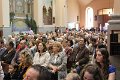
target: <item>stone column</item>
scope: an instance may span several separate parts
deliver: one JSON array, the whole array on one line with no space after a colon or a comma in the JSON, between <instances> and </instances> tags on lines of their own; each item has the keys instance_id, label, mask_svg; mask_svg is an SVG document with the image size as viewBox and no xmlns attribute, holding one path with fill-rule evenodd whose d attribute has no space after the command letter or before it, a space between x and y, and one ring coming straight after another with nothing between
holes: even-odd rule
<instances>
[{"instance_id":1,"label":"stone column","mask_svg":"<svg viewBox=\"0 0 120 80\"><path fill-rule=\"evenodd\" d=\"M56 0L55 5L55 24L56 26L62 28L60 29L64 29L67 23L67 5L66 0Z\"/></svg>"},{"instance_id":2,"label":"stone column","mask_svg":"<svg viewBox=\"0 0 120 80\"><path fill-rule=\"evenodd\" d=\"M112 17L111 20L108 21L109 24L108 29L108 40L107 38L108 44L108 50L110 53L110 35L112 30L115 31L116 31L120 32L120 7L119 2L120 4L120 0L114 0L114 15L110 16ZM120 66L119 62L120 60L120 55L112 55L114 56L110 56L110 60L112 64L112 65L116 66L117 70L116 68L116 80L119 80L120 78L119 73L120 75L120 70L119 72ZM118 52L118 54L119 54L119 53Z\"/></svg>"},{"instance_id":3,"label":"stone column","mask_svg":"<svg viewBox=\"0 0 120 80\"><path fill-rule=\"evenodd\" d=\"M120 0L114 0L114 13L111 17L111 20L108 21L109 24L108 29L108 40L107 38L108 42L108 51L110 51L110 36L111 30L120 30L120 4L119 6Z\"/></svg>"},{"instance_id":4,"label":"stone column","mask_svg":"<svg viewBox=\"0 0 120 80\"><path fill-rule=\"evenodd\" d=\"M43 10L42 12L43 4L43 0L34 0L34 18L38 26L39 27L43 27Z\"/></svg>"},{"instance_id":5,"label":"stone column","mask_svg":"<svg viewBox=\"0 0 120 80\"><path fill-rule=\"evenodd\" d=\"M12 30L11 31L10 22L10 17L9 12L10 14L9 9L9 0L0 0L0 29L3 33L3 37L4 35L7 39L8 35L10 35ZM6 32L7 30L7 34Z\"/></svg>"},{"instance_id":6,"label":"stone column","mask_svg":"<svg viewBox=\"0 0 120 80\"><path fill-rule=\"evenodd\" d=\"M0 28L1 26L8 27L10 26L10 23L9 18L10 20L9 15L9 0L0 0L0 16L1 14L0 21Z\"/></svg>"},{"instance_id":7,"label":"stone column","mask_svg":"<svg viewBox=\"0 0 120 80\"><path fill-rule=\"evenodd\" d=\"M62 5L62 0L56 0L56 3L55 3L55 24L57 27L60 27L61 26L61 22L62 20L61 19L62 18L62 7L61 6ZM61 4L61 5L60 4Z\"/></svg>"},{"instance_id":8,"label":"stone column","mask_svg":"<svg viewBox=\"0 0 120 80\"><path fill-rule=\"evenodd\" d=\"M120 30L120 4L119 6L120 0L114 0L114 13L111 17L111 20L108 21L109 25L108 28L108 51L110 51L110 36L111 30Z\"/></svg>"}]
</instances>

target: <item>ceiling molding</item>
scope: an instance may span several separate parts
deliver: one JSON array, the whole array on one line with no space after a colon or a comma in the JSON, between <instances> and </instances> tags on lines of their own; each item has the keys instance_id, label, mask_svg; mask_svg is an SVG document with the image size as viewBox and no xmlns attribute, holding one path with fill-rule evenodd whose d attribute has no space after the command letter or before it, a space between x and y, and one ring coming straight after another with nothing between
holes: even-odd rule
<instances>
[{"instance_id":1,"label":"ceiling molding","mask_svg":"<svg viewBox=\"0 0 120 80\"><path fill-rule=\"evenodd\" d=\"M84 5L88 5L89 3L93 1L94 0L79 0L80 4Z\"/></svg>"}]
</instances>

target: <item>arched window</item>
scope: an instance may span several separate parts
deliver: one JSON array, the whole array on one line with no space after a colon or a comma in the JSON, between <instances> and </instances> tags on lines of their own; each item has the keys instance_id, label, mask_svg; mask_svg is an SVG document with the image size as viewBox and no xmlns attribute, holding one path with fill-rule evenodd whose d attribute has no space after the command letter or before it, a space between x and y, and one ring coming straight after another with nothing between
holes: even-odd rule
<instances>
[{"instance_id":1,"label":"arched window","mask_svg":"<svg viewBox=\"0 0 120 80\"><path fill-rule=\"evenodd\" d=\"M87 7L86 10L86 24L85 29L91 29L93 26L93 9L91 7Z\"/></svg>"}]
</instances>

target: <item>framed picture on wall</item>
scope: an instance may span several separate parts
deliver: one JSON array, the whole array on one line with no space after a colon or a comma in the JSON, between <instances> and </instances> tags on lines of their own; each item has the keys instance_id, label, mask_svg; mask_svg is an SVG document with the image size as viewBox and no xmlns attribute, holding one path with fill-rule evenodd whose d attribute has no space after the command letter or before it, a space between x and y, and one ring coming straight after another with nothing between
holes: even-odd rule
<instances>
[{"instance_id":1,"label":"framed picture on wall","mask_svg":"<svg viewBox=\"0 0 120 80\"><path fill-rule=\"evenodd\" d=\"M53 21L52 20L53 17L52 16L53 9L52 8L52 0L44 0L43 11L43 21L44 25L52 25Z\"/></svg>"}]
</instances>

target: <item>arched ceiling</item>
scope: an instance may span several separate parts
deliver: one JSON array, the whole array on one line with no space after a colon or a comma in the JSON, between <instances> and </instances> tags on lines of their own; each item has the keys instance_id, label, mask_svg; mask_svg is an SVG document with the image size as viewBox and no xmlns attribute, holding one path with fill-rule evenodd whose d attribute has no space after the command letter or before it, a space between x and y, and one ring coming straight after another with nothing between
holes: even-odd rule
<instances>
[{"instance_id":1,"label":"arched ceiling","mask_svg":"<svg viewBox=\"0 0 120 80\"><path fill-rule=\"evenodd\" d=\"M88 4L92 1L94 0L79 0L80 4L87 5Z\"/></svg>"}]
</instances>

